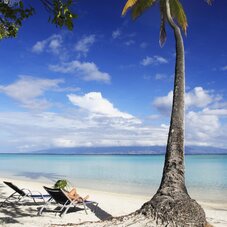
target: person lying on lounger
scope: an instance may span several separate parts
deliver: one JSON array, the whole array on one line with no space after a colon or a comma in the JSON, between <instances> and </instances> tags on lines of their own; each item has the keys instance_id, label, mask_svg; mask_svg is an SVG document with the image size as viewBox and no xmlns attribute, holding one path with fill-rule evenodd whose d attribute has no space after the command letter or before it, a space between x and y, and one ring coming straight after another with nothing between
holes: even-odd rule
<instances>
[{"instance_id":1,"label":"person lying on lounger","mask_svg":"<svg viewBox=\"0 0 227 227\"><path fill-rule=\"evenodd\" d=\"M75 200L81 202L86 201L89 197L89 195L87 195L87 196L83 198L77 193L76 188L72 188L68 193L66 190L66 192L70 199Z\"/></svg>"},{"instance_id":2,"label":"person lying on lounger","mask_svg":"<svg viewBox=\"0 0 227 227\"><path fill-rule=\"evenodd\" d=\"M71 191L67 190L69 186L69 182L66 180L59 180L55 183L54 188L62 189L67 195L70 199L80 202L86 201L89 197L89 195L85 196L87 197L82 198L77 192L75 187L74 187L70 190Z\"/></svg>"}]
</instances>

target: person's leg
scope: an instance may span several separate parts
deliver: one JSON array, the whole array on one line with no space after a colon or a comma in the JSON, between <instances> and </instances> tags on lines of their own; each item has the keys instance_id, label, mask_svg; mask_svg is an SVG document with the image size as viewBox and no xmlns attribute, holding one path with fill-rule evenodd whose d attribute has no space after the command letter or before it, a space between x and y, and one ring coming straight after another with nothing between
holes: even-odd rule
<instances>
[{"instance_id":1,"label":"person's leg","mask_svg":"<svg viewBox=\"0 0 227 227\"><path fill-rule=\"evenodd\" d=\"M87 196L83 198L80 196L76 199L78 202L82 202L87 200L89 197L89 195L87 195Z\"/></svg>"}]
</instances>

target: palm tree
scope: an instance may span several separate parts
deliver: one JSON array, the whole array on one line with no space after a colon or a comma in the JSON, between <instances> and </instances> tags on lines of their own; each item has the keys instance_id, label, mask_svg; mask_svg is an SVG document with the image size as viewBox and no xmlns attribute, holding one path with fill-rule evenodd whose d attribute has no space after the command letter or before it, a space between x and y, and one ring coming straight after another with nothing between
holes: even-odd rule
<instances>
[{"instance_id":1,"label":"palm tree","mask_svg":"<svg viewBox=\"0 0 227 227\"><path fill-rule=\"evenodd\" d=\"M159 3L161 19L160 34L159 42L162 47L166 40L165 25L167 21L174 33L176 45L176 51L175 74L173 98L171 118L165 157L165 161L161 183L156 193L151 200L144 204L138 212L147 215L155 216L162 221L175 223L178 226L206 226L206 221L205 214L201 206L194 200L190 198L185 185L184 154L184 123L185 107L184 103L185 87L185 72L184 45L180 28L186 33L187 27L187 19L183 7L180 2L180 0L128 0L123 9L122 16L126 13L128 9L131 9L133 19L135 19L141 15L145 10L155 5L155 3ZM211 0L206 1L211 5Z\"/></svg>"}]
</instances>

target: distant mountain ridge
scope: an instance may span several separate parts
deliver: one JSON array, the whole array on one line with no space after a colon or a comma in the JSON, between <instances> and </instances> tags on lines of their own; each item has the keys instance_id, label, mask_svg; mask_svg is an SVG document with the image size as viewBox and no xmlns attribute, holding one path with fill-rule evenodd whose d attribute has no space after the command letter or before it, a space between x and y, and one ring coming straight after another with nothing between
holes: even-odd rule
<instances>
[{"instance_id":1,"label":"distant mountain ridge","mask_svg":"<svg viewBox=\"0 0 227 227\"><path fill-rule=\"evenodd\" d=\"M30 153L41 154L165 154L165 146L120 146L118 147L85 147L63 148L56 148L52 149L42 150L32 152ZM222 148L198 146L186 146L185 151L186 154L227 154L227 149Z\"/></svg>"}]
</instances>

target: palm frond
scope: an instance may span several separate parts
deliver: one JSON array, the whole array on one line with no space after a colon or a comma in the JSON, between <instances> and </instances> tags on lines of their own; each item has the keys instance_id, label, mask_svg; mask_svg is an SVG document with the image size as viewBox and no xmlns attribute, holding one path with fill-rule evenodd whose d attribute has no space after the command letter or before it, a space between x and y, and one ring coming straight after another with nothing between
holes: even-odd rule
<instances>
[{"instance_id":1,"label":"palm frond","mask_svg":"<svg viewBox=\"0 0 227 227\"><path fill-rule=\"evenodd\" d=\"M128 0L125 5L122 12L122 16L125 15L128 10L129 9L135 5L139 0Z\"/></svg>"},{"instance_id":2,"label":"palm frond","mask_svg":"<svg viewBox=\"0 0 227 227\"><path fill-rule=\"evenodd\" d=\"M161 47L163 47L166 41L166 37L167 37L165 28L166 18L166 13L165 0L160 0L160 7L161 21L160 30L159 43Z\"/></svg>"},{"instance_id":3,"label":"palm frond","mask_svg":"<svg viewBox=\"0 0 227 227\"><path fill-rule=\"evenodd\" d=\"M139 0L139 2L138 0L134 6L133 5L132 12L132 16L133 20L134 20L140 16L144 11L152 6L156 1L157 0Z\"/></svg>"},{"instance_id":4,"label":"palm frond","mask_svg":"<svg viewBox=\"0 0 227 227\"><path fill-rule=\"evenodd\" d=\"M171 0L170 8L171 14L171 15L177 22L185 33L186 33L188 24L187 21L186 15L184 11L183 7L179 1L180 0Z\"/></svg>"}]
</instances>

